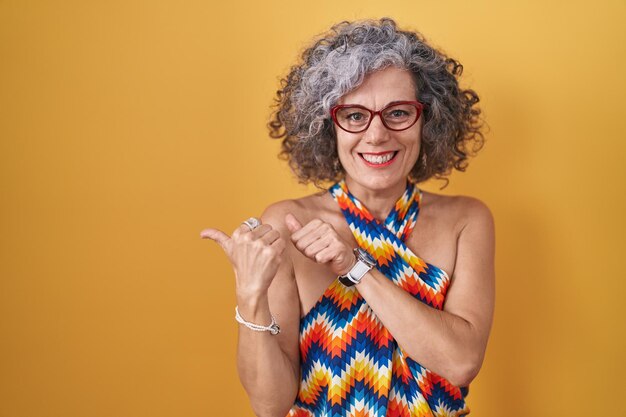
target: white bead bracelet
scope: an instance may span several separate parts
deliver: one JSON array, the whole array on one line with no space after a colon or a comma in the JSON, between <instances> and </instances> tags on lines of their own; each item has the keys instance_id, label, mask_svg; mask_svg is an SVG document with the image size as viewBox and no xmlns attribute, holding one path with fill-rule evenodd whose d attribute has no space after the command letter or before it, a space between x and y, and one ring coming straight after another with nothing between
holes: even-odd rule
<instances>
[{"instance_id":1,"label":"white bead bracelet","mask_svg":"<svg viewBox=\"0 0 626 417\"><path fill-rule=\"evenodd\" d=\"M275 319L273 315L271 315L271 323L267 326L262 326L254 323L248 322L241 316L238 310L238 307L236 307L235 312L236 312L235 317L236 321L241 324L254 331L262 332L263 331L269 331L272 335L276 335L280 332L280 328Z\"/></svg>"}]
</instances>

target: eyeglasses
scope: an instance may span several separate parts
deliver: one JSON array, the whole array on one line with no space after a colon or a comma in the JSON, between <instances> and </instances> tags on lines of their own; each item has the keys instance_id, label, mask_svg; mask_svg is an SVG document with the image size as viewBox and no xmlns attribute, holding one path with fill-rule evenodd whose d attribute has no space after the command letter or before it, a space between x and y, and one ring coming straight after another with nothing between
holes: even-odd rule
<instances>
[{"instance_id":1,"label":"eyeglasses","mask_svg":"<svg viewBox=\"0 0 626 417\"><path fill-rule=\"evenodd\" d=\"M374 117L378 114L384 126L388 129L394 131L402 131L408 129L416 123L422 112L424 105L417 101L398 101L390 104L379 111L374 111L360 105L349 104L343 105L336 105L331 108L331 116L336 125L340 127L341 129L350 133L359 133L368 129Z\"/></svg>"}]
</instances>

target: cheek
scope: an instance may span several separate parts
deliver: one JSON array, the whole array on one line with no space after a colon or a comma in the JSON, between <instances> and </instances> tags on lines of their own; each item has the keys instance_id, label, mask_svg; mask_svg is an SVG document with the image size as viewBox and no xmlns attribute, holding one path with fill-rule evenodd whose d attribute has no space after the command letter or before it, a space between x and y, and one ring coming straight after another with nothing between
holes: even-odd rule
<instances>
[{"instance_id":1,"label":"cheek","mask_svg":"<svg viewBox=\"0 0 626 417\"><path fill-rule=\"evenodd\" d=\"M342 137L342 135L338 135L336 140L337 144L337 152L340 158L340 159L349 157L352 151L356 145L357 141L351 139L346 137Z\"/></svg>"},{"instance_id":2,"label":"cheek","mask_svg":"<svg viewBox=\"0 0 626 417\"><path fill-rule=\"evenodd\" d=\"M350 164L349 153L344 149L340 147L339 146L338 153L338 158L342 166L345 167L345 166Z\"/></svg>"},{"instance_id":3,"label":"cheek","mask_svg":"<svg viewBox=\"0 0 626 417\"><path fill-rule=\"evenodd\" d=\"M420 150L419 146L417 146L414 152L412 152L409 158L408 165L410 166L411 170L418 162L420 154Z\"/></svg>"},{"instance_id":4,"label":"cheek","mask_svg":"<svg viewBox=\"0 0 626 417\"><path fill-rule=\"evenodd\" d=\"M406 156L405 154L406 163L412 167L418 160L420 155L421 147L421 143L419 138L413 138L405 142Z\"/></svg>"},{"instance_id":5,"label":"cheek","mask_svg":"<svg viewBox=\"0 0 626 417\"><path fill-rule=\"evenodd\" d=\"M411 155L415 154L415 158L418 158L421 148L421 126L419 126L417 131L413 132L406 137L405 143Z\"/></svg>"}]
</instances>

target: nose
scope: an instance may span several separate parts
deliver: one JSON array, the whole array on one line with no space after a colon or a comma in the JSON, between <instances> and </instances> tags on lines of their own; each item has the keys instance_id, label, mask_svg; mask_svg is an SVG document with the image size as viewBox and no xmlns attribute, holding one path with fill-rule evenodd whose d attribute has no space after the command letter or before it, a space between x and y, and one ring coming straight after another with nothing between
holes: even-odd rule
<instances>
[{"instance_id":1,"label":"nose","mask_svg":"<svg viewBox=\"0 0 626 417\"><path fill-rule=\"evenodd\" d=\"M389 135L390 131L385 127L383 123L380 115L376 115L372 120L368 128L364 133L363 140L370 144L378 144L383 143L389 140Z\"/></svg>"}]
</instances>

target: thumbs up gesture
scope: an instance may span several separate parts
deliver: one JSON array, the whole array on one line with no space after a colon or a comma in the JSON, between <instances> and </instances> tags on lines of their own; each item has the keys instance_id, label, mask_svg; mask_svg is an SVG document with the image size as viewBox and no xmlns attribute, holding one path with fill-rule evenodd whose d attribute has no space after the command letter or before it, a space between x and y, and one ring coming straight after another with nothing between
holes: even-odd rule
<instances>
[{"instance_id":1,"label":"thumbs up gesture","mask_svg":"<svg viewBox=\"0 0 626 417\"><path fill-rule=\"evenodd\" d=\"M235 272L237 289L243 293L261 295L267 291L280 265L281 257L286 245L279 232L270 225L263 224L253 230L245 224L241 224L230 236L220 230L212 228L204 229L201 233L201 237L210 239L219 244L229 258Z\"/></svg>"},{"instance_id":2,"label":"thumbs up gesture","mask_svg":"<svg viewBox=\"0 0 626 417\"><path fill-rule=\"evenodd\" d=\"M303 255L316 262L322 264L328 264L332 271L337 275L342 275L348 272L356 262L356 258L353 252L351 245L338 234L332 225L319 219L315 219L303 226L292 214L287 214L285 218L286 225L291 233L291 239L294 245Z\"/></svg>"}]
</instances>

